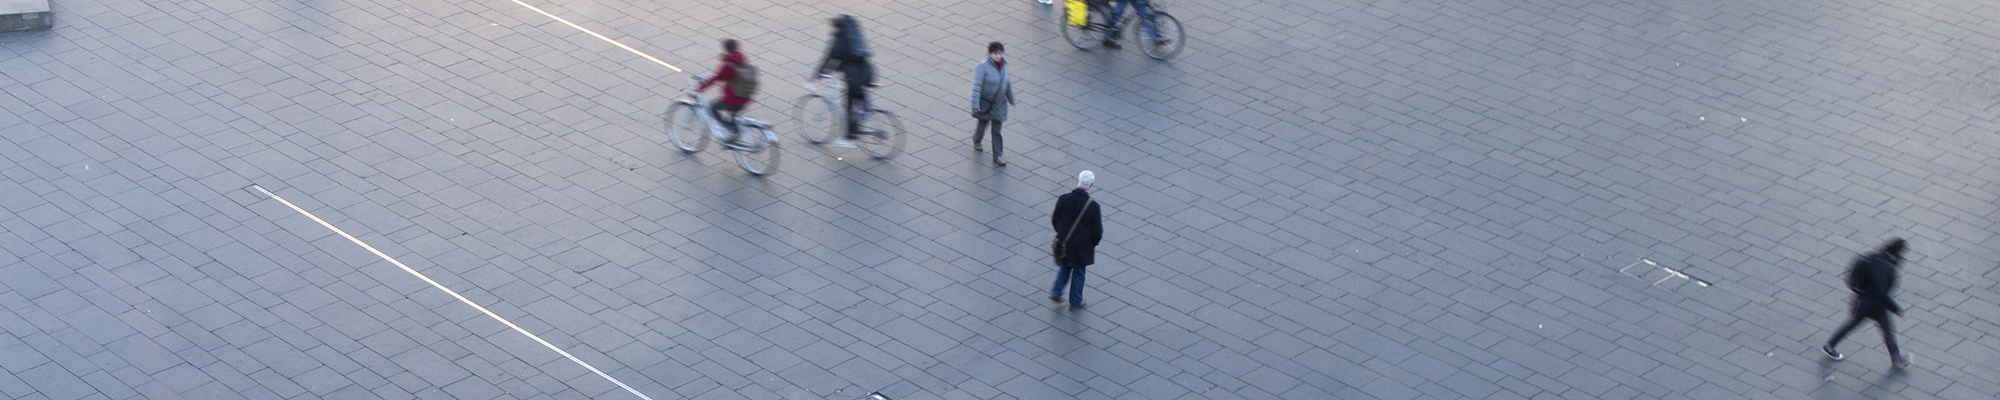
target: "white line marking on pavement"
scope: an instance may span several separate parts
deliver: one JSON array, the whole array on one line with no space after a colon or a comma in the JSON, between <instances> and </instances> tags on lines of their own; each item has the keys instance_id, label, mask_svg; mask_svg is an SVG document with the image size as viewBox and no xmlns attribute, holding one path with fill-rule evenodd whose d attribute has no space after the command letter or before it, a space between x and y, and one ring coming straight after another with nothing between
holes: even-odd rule
<instances>
[{"instance_id":1,"label":"white line marking on pavement","mask_svg":"<svg viewBox=\"0 0 2000 400\"><path fill-rule=\"evenodd\" d=\"M651 398L548 342L516 325L485 308L402 263L309 212L265 189L258 185L252 185L253 188L293 209L387 261L483 313L541 344L602 377L642 399L651 400Z\"/></svg>"},{"instance_id":2,"label":"white line marking on pavement","mask_svg":"<svg viewBox=\"0 0 2000 400\"><path fill-rule=\"evenodd\" d=\"M642 57L674 70L676 72L684 72L679 68L647 54L586 28L534 6L526 3L521 0L511 0L514 2L586 33L608 42Z\"/></svg>"}]
</instances>

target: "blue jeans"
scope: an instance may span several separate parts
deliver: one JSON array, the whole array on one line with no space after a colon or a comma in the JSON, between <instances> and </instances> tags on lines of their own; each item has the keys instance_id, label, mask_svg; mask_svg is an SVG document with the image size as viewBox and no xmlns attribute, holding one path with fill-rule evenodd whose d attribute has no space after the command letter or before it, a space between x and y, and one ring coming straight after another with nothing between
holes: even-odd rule
<instances>
[{"instance_id":1,"label":"blue jeans","mask_svg":"<svg viewBox=\"0 0 2000 400\"><path fill-rule=\"evenodd\" d=\"M1115 1L1111 13L1111 25L1116 27L1127 6L1136 3L1135 12L1148 36L1142 39L1151 40L1158 39L1160 35L1151 18L1152 10L1149 3L1145 0L1125 0L1121 1ZM1115 41L1118 35L1112 35L1106 39ZM1140 42L1144 44L1149 42Z\"/></svg>"},{"instance_id":2,"label":"blue jeans","mask_svg":"<svg viewBox=\"0 0 2000 400\"><path fill-rule=\"evenodd\" d=\"M1051 297L1062 297L1062 289L1067 285L1069 289L1069 303L1071 307L1079 307L1083 304L1081 297L1085 283L1085 268L1080 266L1074 267L1064 265L1058 270L1058 275L1050 292Z\"/></svg>"}]
</instances>

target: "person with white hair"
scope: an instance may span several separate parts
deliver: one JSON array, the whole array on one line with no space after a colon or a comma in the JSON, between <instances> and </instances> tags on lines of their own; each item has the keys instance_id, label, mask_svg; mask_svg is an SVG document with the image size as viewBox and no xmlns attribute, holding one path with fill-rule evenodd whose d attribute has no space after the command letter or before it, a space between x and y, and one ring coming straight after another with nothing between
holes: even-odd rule
<instances>
[{"instance_id":1,"label":"person with white hair","mask_svg":"<svg viewBox=\"0 0 2000 400\"><path fill-rule=\"evenodd\" d=\"M1056 235L1052 247L1053 259L1058 268L1058 275L1050 292L1049 299L1058 304L1064 302L1063 289L1068 286L1070 310L1078 310L1085 306L1082 296L1085 279L1085 267L1094 264L1094 251L1102 237L1101 212L1100 205L1090 198L1088 190L1093 187L1095 175L1092 171L1086 170L1078 173L1076 189L1059 196L1051 216L1051 223Z\"/></svg>"}]
</instances>

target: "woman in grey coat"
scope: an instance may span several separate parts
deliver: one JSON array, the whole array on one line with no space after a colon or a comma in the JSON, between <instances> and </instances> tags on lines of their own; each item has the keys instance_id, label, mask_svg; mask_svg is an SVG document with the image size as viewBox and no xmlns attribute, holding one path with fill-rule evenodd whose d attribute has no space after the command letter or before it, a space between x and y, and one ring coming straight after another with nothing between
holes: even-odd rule
<instances>
[{"instance_id":1,"label":"woman in grey coat","mask_svg":"<svg viewBox=\"0 0 2000 400\"><path fill-rule=\"evenodd\" d=\"M993 162L998 166L1005 166L1006 162L1002 159L1003 149L1001 126L1007 115L1009 107L1014 104L1014 98L1009 79L1005 69L1004 48L1000 42L991 42L988 47L988 58L976 66L971 103L972 114L978 120L973 141L974 151L982 151L981 142L989 125L992 127L993 147Z\"/></svg>"}]
</instances>

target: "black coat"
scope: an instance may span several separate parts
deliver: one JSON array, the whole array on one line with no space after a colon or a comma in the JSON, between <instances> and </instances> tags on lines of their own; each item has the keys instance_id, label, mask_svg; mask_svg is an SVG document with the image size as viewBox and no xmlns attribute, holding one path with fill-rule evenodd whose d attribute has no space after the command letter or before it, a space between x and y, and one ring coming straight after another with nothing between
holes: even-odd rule
<instances>
[{"instance_id":1,"label":"black coat","mask_svg":"<svg viewBox=\"0 0 2000 400\"><path fill-rule=\"evenodd\" d=\"M1896 287L1897 273L1900 258L1882 251L1865 255L1857 259L1850 268L1848 280L1849 289L1857 295L1854 302L1854 312L1858 314L1879 314L1886 311L1901 312L1903 308L1892 299L1890 293Z\"/></svg>"},{"instance_id":2,"label":"black coat","mask_svg":"<svg viewBox=\"0 0 2000 400\"><path fill-rule=\"evenodd\" d=\"M841 72L847 85L851 88L858 88L874 83L874 70L868 60L870 52L861 34L858 22L849 17L838 20L833 38L818 70L822 73L837 70Z\"/></svg>"},{"instance_id":3,"label":"black coat","mask_svg":"<svg viewBox=\"0 0 2000 400\"><path fill-rule=\"evenodd\" d=\"M1064 265L1081 267L1094 264L1094 249L1101 240L1102 232L1100 204L1092 202L1087 210L1082 209L1089 197L1087 190L1077 188L1059 197L1052 213L1051 222L1056 240L1061 240L1065 234L1069 233L1072 224L1080 224L1065 244L1065 257L1062 261ZM1082 215L1079 222L1079 211Z\"/></svg>"}]
</instances>

